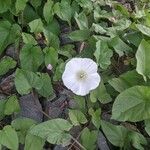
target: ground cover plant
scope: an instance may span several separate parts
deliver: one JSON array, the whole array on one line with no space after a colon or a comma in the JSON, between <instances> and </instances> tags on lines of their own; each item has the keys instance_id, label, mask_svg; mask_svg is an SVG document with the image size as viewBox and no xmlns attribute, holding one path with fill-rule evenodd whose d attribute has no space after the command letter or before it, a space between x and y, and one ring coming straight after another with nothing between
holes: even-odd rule
<instances>
[{"instance_id":1,"label":"ground cover plant","mask_svg":"<svg viewBox=\"0 0 150 150\"><path fill-rule=\"evenodd\" d=\"M150 0L120 0L116 1L110 0L0 0L0 149L25 150L86 150L112 150L116 149L131 150L135 149L140 150L150 149L150 66Z\"/></svg>"}]
</instances>

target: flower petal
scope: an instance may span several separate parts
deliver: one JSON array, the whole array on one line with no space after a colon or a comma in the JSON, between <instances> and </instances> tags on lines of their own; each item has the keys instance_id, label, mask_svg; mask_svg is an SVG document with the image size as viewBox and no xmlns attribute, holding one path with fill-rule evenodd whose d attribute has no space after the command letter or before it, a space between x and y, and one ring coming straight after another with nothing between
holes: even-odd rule
<instances>
[{"instance_id":1,"label":"flower petal","mask_svg":"<svg viewBox=\"0 0 150 150\"><path fill-rule=\"evenodd\" d=\"M98 87L100 83L101 79L99 74L98 73L94 73L94 74L89 75L87 81L86 79L85 85L90 91Z\"/></svg>"},{"instance_id":2,"label":"flower petal","mask_svg":"<svg viewBox=\"0 0 150 150\"><path fill-rule=\"evenodd\" d=\"M65 67L65 72L67 70L73 73L75 73L80 70L81 70L81 58L73 58L69 61L68 61Z\"/></svg>"},{"instance_id":3,"label":"flower petal","mask_svg":"<svg viewBox=\"0 0 150 150\"><path fill-rule=\"evenodd\" d=\"M91 73L89 74L93 73L96 73L98 69L98 67L96 63L91 59L87 58L82 58L81 62L81 66L83 70L86 70L88 74Z\"/></svg>"},{"instance_id":4,"label":"flower petal","mask_svg":"<svg viewBox=\"0 0 150 150\"><path fill-rule=\"evenodd\" d=\"M72 92L76 94L80 87L79 82L76 81L74 77L70 76L72 77L67 77L63 76L62 80L63 78L63 82L66 87L72 91L74 91Z\"/></svg>"}]
</instances>

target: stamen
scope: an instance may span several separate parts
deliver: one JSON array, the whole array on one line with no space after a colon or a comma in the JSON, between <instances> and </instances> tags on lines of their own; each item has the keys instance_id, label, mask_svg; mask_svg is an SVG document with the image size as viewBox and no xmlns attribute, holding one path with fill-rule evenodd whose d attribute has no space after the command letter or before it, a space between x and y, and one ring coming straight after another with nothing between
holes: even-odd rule
<instances>
[{"instance_id":1,"label":"stamen","mask_svg":"<svg viewBox=\"0 0 150 150\"><path fill-rule=\"evenodd\" d=\"M82 71L77 72L77 79L81 81L86 79L87 77L87 73L86 72L81 70Z\"/></svg>"}]
</instances>

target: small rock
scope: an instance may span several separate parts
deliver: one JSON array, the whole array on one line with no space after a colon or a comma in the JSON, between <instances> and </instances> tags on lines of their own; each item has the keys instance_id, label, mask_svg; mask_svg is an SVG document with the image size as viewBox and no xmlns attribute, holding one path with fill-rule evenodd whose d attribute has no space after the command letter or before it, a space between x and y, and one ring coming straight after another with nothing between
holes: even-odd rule
<instances>
[{"instance_id":1,"label":"small rock","mask_svg":"<svg viewBox=\"0 0 150 150\"><path fill-rule=\"evenodd\" d=\"M16 60L18 59L18 55L14 45L10 45L6 50L6 55L11 57Z\"/></svg>"},{"instance_id":2,"label":"small rock","mask_svg":"<svg viewBox=\"0 0 150 150\"><path fill-rule=\"evenodd\" d=\"M98 146L99 149L102 150L110 150L109 145L108 147L107 141L105 137L101 131L98 136L97 142Z\"/></svg>"},{"instance_id":3,"label":"small rock","mask_svg":"<svg viewBox=\"0 0 150 150\"><path fill-rule=\"evenodd\" d=\"M67 98L65 95L60 95L62 96L54 101L46 101L45 104L45 109L46 113L50 116L48 117L52 119L57 118L64 118L66 116L65 109L66 109L68 105Z\"/></svg>"},{"instance_id":4,"label":"small rock","mask_svg":"<svg viewBox=\"0 0 150 150\"><path fill-rule=\"evenodd\" d=\"M20 102L21 111L19 115L19 116L24 117L30 118L37 121L38 122L42 122L43 118L43 115L41 111L42 111L42 107L37 96L33 96L33 94L27 94L29 95L22 96L20 99L19 104Z\"/></svg>"},{"instance_id":5,"label":"small rock","mask_svg":"<svg viewBox=\"0 0 150 150\"><path fill-rule=\"evenodd\" d=\"M104 120L113 124L118 125L120 123L118 121L111 119L111 115L106 113L102 113L102 116L101 116L103 120Z\"/></svg>"},{"instance_id":6,"label":"small rock","mask_svg":"<svg viewBox=\"0 0 150 150\"><path fill-rule=\"evenodd\" d=\"M80 136L82 128L80 127L82 126L73 126L75 127L71 128L70 133L74 138L78 138L76 137Z\"/></svg>"},{"instance_id":7,"label":"small rock","mask_svg":"<svg viewBox=\"0 0 150 150\"><path fill-rule=\"evenodd\" d=\"M0 94L0 100L6 99L6 96L4 94Z\"/></svg>"},{"instance_id":8,"label":"small rock","mask_svg":"<svg viewBox=\"0 0 150 150\"><path fill-rule=\"evenodd\" d=\"M53 150L67 150L68 148L67 147L63 147L59 145L55 146Z\"/></svg>"},{"instance_id":9,"label":"small rock","mask_svg":"<svg viewBox=\"0 0 150 150\"><path fill-rule=\"evenodd\" d=\"M14 81L15 73L12 74L3 79L2 80L0 83L0 89L5 93L9 93L10 94L14 92L15 86Z\"/></svg>"}]
</instances>

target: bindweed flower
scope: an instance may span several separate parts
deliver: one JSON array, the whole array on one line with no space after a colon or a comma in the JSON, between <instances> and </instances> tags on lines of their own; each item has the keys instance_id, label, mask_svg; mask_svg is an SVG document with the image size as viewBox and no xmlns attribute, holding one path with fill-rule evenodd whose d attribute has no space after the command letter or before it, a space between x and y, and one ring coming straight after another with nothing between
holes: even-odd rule
<instances>
[{"instance_id":1,"label":"bindweed flower","mask_svg":"<svg viewBox=\"0 0 150 150\"><path fill-rule=\"evenodd\" d=\"M53 68L51 64L48 64L47 67L48 70L52 70Z\"/></svg>"},{"instance_id":2,"label":"bindweed flower","mask_svg":"<svg viewBox=\"0 0 150 150\"><path fill-rule=\"evenodd\" d=\"M66 64L64 74L63 72L62 78L64 85L74 93L77 95L83 96L88 94L89 92L97 87L98 87L99 84L101 79L98 73L97 74L98 67L96 63L91 59L87 58L73 58Z\"/></svg>"}]
</instances>

